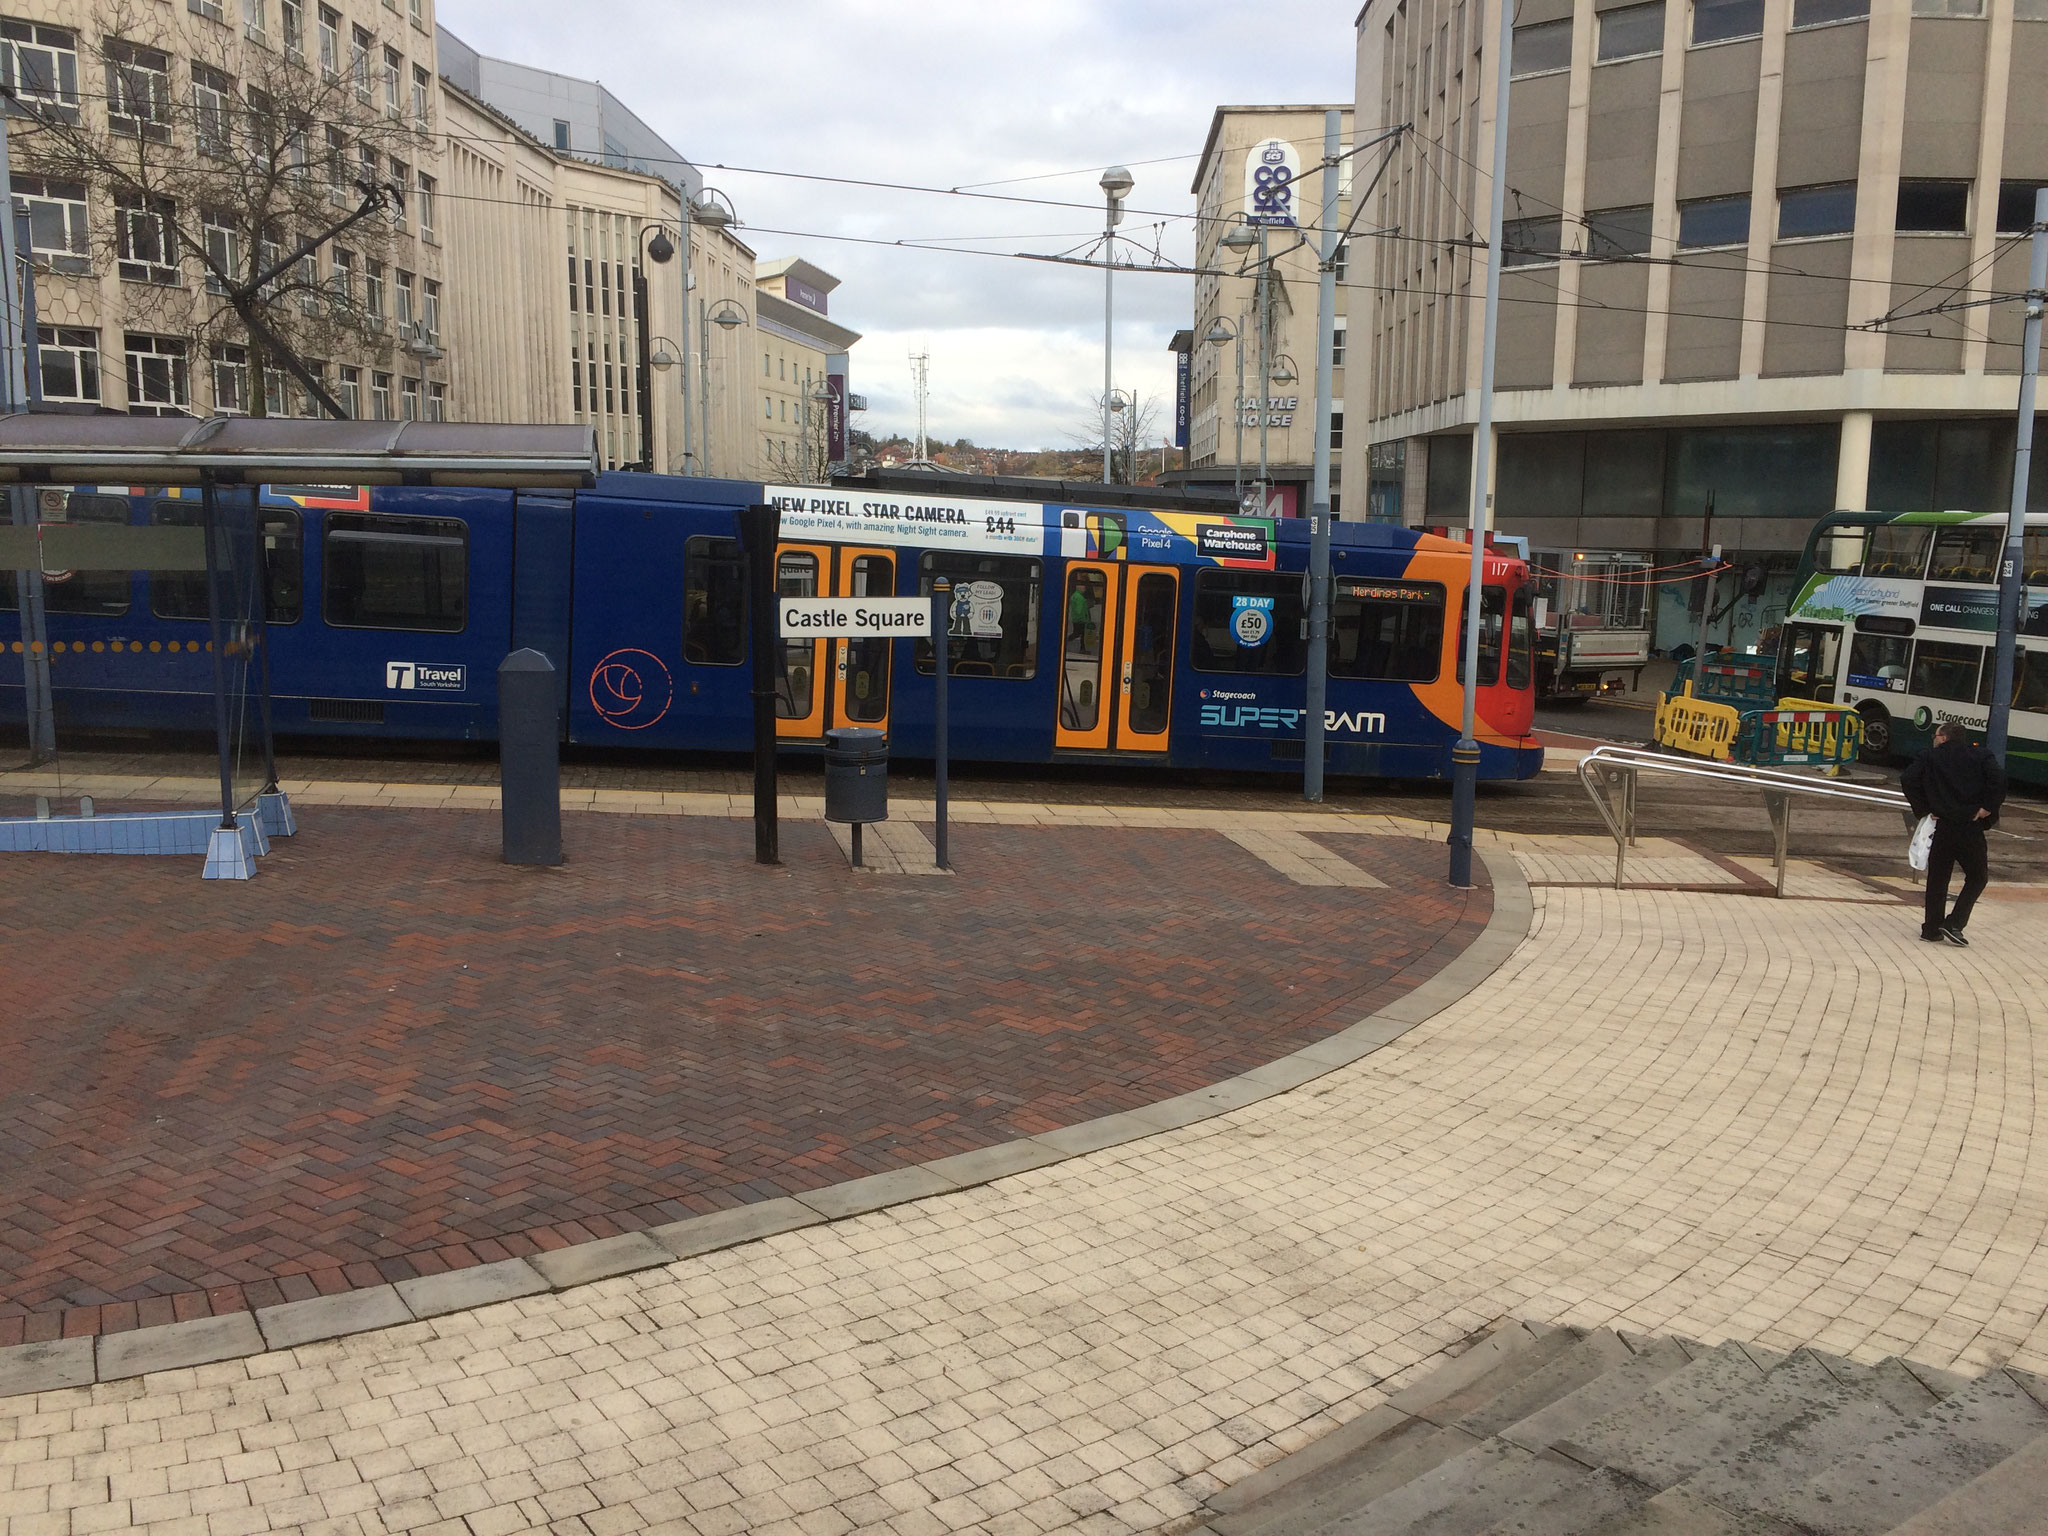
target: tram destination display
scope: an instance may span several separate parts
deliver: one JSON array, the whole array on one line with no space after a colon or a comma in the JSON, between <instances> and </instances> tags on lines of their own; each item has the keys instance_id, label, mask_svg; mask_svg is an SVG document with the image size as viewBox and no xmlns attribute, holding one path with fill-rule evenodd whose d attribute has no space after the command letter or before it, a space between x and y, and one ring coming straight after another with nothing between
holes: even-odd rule
<instances>
[{"instance_id":1,"label":"tram destination display","mask_svg":"<svg viewBox=\"0 0 2048 1536\"><path fill-rule=\"evenodd\" d=\"M930 636L932 628L932 601L924 597L828 598L793 598L778 598L780 636L785 639L807 639L833 637L898 638Z\"/></svg>"}]
</instances>

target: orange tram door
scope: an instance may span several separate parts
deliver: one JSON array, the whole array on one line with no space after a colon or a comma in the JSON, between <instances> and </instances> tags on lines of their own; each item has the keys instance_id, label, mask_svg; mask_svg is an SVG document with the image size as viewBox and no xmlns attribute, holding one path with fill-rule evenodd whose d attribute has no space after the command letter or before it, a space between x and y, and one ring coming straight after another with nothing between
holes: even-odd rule
<instances>
[{"instance_id":1,"label":"orange tram door","mask_svg":"<svg viewBox=\"0 0 2048 1536\"><path fill-rule=\"evenodd\" d=\"M1060 610L1060 642L1055 748L1062 751L1164 754L1168 748L1179 597L1179 572L1175 567L1081 560L1067 563Z\"/></svg>"},{"instance_id":2,"label":"orange tram door","mask_svg":"<svg viewBox=\"0 0 2048 1536\"><path fill-rule=\"evenodd\" d=\"M781 660L776 683L777 736L782 741L820 741L829 726L856 725L888 730L893 640L867 637L819 637L780 640ZM778 546L776 576L778 597L881 597L896 593L896 553L889 549L786 542Z\"/></svg>"}]
</instances>

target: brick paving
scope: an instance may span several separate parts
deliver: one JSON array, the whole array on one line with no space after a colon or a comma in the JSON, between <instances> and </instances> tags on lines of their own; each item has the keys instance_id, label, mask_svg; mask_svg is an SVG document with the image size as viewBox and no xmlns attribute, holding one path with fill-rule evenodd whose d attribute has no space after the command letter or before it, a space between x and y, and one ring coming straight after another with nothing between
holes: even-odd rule
<instances>
[{"instance_id":1,"label":"brick paving","mask_svg":"<svg viewBox=\"0 0 2048 1536\"><path fill-rule=\"evenodd\" d=\"M1079 1532L1107 1536L1183 1529L1207 1495L1372 1408L1455 1341L1500 1315L1823 1348L1871 1361L1891 1352L1958 1369L2048 1367L2048 1198L2033 1140L2048 1137L2038 1013L2048 974L2036 908L2022 902L1980 907L1969 952L1917 943L1907 905L1566 887L1536 888L1530 936L1489 981L1373 1054L1301 1088L1201 1123L966 1190L586 1286L338 1341L0 1403L0 1509L20 1536L133 1527L164 1536L303 1530L335 1536L660 1532L665 1536Z\"/></svg>"},{"instance_id":2,"label":"brick paving","mask_svg":"<svg viewBox=\"0 0 2048 1536\"><path fill-rule=\"evenodd\" d=\"M14 856L0 891L0 968L10 990L0 1041L12 1062L0 1100L0 1344L154 1325L490 1262L941 1157L1151 1102L1248 1070L1347 1025L1426 979L1485 925L1489 901L1444 888L1441 847L1405 836L1324 838L1321 857L1370 871L1388 888L1304 888L1214 830L962 823L953 830L958 877L908 880L853 874L821 823L785 824L782 870L752 865L750 826L723 816L571 815L563 870L510 870L498 862L495 815L302 804L300 837L279 843L252 884L200 888L189 860Z\"/></svg>"}]
</instances>

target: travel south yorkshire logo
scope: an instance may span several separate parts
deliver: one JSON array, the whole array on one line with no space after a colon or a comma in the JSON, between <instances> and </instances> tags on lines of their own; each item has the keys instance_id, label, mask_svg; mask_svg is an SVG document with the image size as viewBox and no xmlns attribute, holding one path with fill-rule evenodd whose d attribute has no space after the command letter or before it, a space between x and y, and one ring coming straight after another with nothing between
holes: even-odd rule
<instances>
[{"instance_id":1,"label":"travel south yorkshire logo","mask_svg":"<svg viewBox=\"0 0 2048 1536\"><path fill-rule=\"evenodd\" d=\"M466 667L406 661L387 661L385 675L387 691L464 691L466 687Z\"/></svg>"}]
</instances>

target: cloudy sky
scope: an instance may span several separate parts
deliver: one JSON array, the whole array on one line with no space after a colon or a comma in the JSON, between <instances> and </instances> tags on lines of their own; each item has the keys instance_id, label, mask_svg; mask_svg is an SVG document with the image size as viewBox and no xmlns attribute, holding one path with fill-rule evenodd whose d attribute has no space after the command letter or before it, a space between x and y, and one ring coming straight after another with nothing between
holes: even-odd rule
<instances>
[{"instance_id":1,"label":"cloudy sky","mask_svg":"<svg viewBox=\"0 0 2048 1536\"><path fill-rule=\"evenodd\" d=\"M1123 162L1137 179L1124 231L1180 261L1188 258L1193 164L1218 103L1342 102L1352 96L1354 0L1003 0L967 5L909 0L787 0L763 6L687 0L440 0L439 18L479 51L602 81L731 196L761 259L800 253L844 280L832 298L833 318L864 333L853 355L854 387L870 397L866 428L881 433L914 427L907 356L914 347L930 351L932 435L1009 448L1066 447L1102 388L1102 273L1091 270L819 238L931 241L997 252L1083 252L1101 227L1100 168ZM1169 337L1191 321L1191 279L1120 274L1116 284L1116 385L1165 400L1159 430L1171 433ZM1083 205L1062 207L901 193L712 169L719 164L947 187L1003 181L981 190Z\"/></svg>"}]
</instances>

